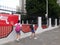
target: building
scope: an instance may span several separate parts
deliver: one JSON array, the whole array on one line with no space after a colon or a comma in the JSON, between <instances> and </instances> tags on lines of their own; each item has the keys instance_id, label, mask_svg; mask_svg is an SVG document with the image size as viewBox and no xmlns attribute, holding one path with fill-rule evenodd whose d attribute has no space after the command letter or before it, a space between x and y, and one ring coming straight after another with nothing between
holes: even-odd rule
<instances>
[{"instance_id":1,"label":"building","mask_svg":"<svg viewBox=\"0 0 60 45\"><path fill-rule=\"evenodd\" d=\"M60 0L57 0L57 2L60 6Z\"/></svg>"}]
</instances>

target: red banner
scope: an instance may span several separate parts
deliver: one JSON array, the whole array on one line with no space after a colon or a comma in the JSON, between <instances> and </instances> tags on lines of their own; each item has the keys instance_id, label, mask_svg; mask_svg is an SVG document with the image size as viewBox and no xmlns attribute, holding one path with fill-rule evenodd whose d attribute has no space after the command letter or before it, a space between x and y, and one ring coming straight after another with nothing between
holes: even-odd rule
<instances>
[{"instance_id":1,"label":"red banner","mask_svg":"<svg viewBox=\"0 0 60 45\"><path fill-rule=\"evenodd\" d=\"M0 24L12 24L13 23L14 24L18 22L18 15L12 14L0 14Z\"/></svg>"}]
</instances>

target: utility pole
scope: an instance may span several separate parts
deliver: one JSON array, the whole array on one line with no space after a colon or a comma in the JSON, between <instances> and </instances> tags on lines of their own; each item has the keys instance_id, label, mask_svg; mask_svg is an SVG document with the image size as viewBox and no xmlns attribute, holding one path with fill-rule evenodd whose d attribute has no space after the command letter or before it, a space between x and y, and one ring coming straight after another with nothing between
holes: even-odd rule
<instances>
[{"instance_id":1,"label":"utility pole","mask_svg":"<svg viewBox=\"0 0 60 45\"><path fill-rule=\"evenodd\" d=\"M46 0L46 14L45 15L47 19L47 27L48 25L48 0Z\"/></svg>"}]
</instances>

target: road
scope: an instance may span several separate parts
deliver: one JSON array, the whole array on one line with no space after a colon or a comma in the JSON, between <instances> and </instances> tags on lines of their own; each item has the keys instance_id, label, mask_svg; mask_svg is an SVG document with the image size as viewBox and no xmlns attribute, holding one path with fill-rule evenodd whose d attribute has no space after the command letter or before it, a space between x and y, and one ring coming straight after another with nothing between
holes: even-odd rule
<instances>
[{"instance_id":1,"label":"road","mask_svg":"<svg viewBox=\"0 0 60 45\"><path fill-rule=\"evenodd\" d=\"M56 28L56 29L51 30L41 33L35 36L37 36L37 39L33 39L33 38L30 39L29 37L21 39L19 42L15 41L4 44L2 45L60 45L60 28Z\"/></svg>"}]
</instances>

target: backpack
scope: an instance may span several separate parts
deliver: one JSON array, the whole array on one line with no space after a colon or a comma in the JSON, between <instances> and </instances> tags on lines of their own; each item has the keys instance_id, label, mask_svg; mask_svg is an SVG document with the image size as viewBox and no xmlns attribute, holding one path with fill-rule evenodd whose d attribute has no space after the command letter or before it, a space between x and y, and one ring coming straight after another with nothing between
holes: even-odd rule
<instances>
[{"instance_id":1,"label":"backpack","mask_svg":"<svg viewBox=\"0 0 60 45\"><path fill-rule=\"evenodd\" d=\"M15 31L20 31L20 25L18 23L15 28Z\"/></svg>"},{"instance_id":2,"label":"backpack","mask_svg":"<svg viewBox=\"0 0 60 45\"><path fill-rule=\"evenodd\" d=\"M33 24L31 24L30 27L33 31Z\"/></svg>"}]
</instances>

